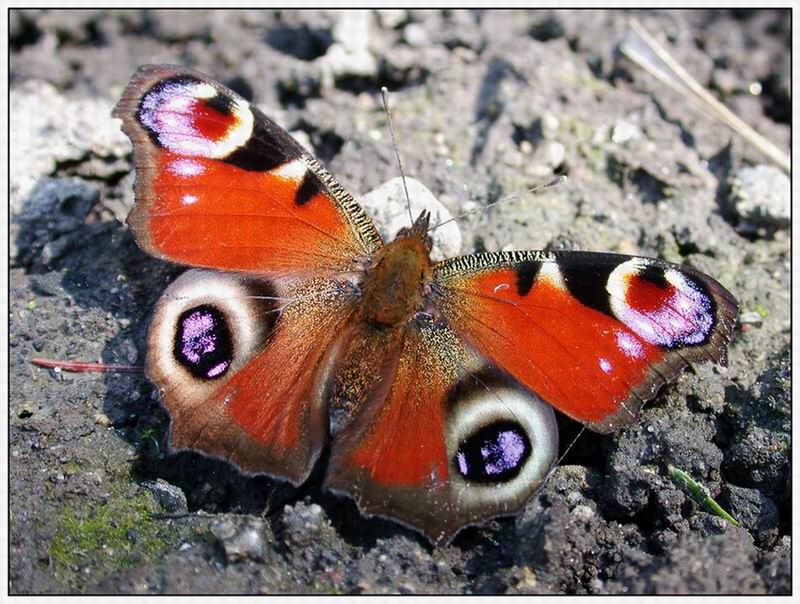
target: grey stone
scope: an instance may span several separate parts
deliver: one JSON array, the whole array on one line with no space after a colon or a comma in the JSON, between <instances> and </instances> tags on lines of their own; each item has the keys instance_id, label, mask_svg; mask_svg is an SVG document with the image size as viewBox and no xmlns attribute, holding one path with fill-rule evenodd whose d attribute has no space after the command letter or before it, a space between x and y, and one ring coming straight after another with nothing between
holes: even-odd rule
<instances>
[{"instance_id":1,"label":"grey stone","mask_svg":"<svg viewBox=\"0 0 800 604\"><path fill-rule=\"evenodd\" d=\"M731 180L731 190L729 202L733 210L744 220L756 226L777 229L788 229L791 223L791 183L789 177L781 170L771 165L760 165L752 167L745 167L738 171Z\"/></svg>"},{"instance_id":2,"label":"grey stone","mask_svg":"<svg viewBox=\"0 0 800 604\"><path fill-rule=\"evenodd\" d=\"M180 488L160 478L153 481L142 482L142 486L151 492L166 511L172 513L187 512L187 503L186 496ZM110 422L104 414L98 414L97 423L100 425L109 425Z\"/></svg>"},{"instance_id":3,"label":"grey stone","mask_svg":"<svg viewBox=\"0 0 800 604\"><path fill-rule=\"evenodd\" d=\"M758 490L745 488L732 485L726 485L723 490L721 499L723 506L743 526L749 530L758 544L762 547L771 547L775 542L778 536L779 526L779 515L777 507L771 499Z\"/></svg>"},{"instance_id":4,"label":"grey stone","mask_svg":"<svg viewBox=\"0 0 800 604\"><path fill-rule=\"evenodd\" d=\"M94 204L99 200L99 189L80 179L65 178L61 179L41 178L19 211L13 224L12 239L15 245L16 255L12 249L12 256L22 265L29 265L40 260L45 266L60 257L69 249L78 230L82 226Z\"/></svg>"}]
</instances>

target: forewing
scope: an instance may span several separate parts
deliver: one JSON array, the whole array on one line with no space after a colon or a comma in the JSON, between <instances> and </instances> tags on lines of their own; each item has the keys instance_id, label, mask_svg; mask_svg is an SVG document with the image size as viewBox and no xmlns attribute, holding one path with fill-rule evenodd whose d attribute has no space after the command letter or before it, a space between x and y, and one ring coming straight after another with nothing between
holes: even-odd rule
<instances>
[{"instance_id":1,"label":"forewing","mask_svg":"<svg viewBox=\"0 0 800 604\"><path fill-rule=\"evenodd\" d=\"M327 418L323 398L327 362L335 340L349 321L352 305L350 298L321 279L293 283L201 270L189 270L170 285L156 305L148 336L147 370L171 416L171 446L176 449L194 449L229 460L249 473L264 473L300 484L308 476L327 439Z\"/></svg>"},{"instance_id":2,"label":"forewing","mask_svg":"<svg viewBox=\"0 0 800 604\"><path fill-rule=\"evenodd\" d=\"M334 437L325 486L354 498L363 514L390 517L424 534L434 543L446 543L463 527L495 516L517 512L540 484L554 462L557 452L557 431L552 409L504 374L491 367L469 350L446 324L414 320L395 347L386 350L379 379L349 424Z\"/></svg>"},{"instance_id":3,"label":"forewing","mask_svg":"<svg viewBox=\"0 0 800 604\"><path fill-rule=\"evenodd\" d=\"M228 88L195 71L175 66L143 66L134 74L113 113L123 121L123 130L133 142L136 175L136 204L127 219L142 249L158 257L187 265L265 274L317 276L357 270L382 242L369 218L354 200L308 152L272 120Z\"/></svg>"},{"instance_id":4,"label":"forewing","mask_svg":"<svg viewBox=\"0 0 800 604\"><path fill-rule=\"evenodd\" d=\"M481 254L444 261L434 267L433 299L436 307L452 325L454 330L484 355L564 413L598 431L608 432L634 420L642 403L653 397L657 389L690 362L708 360L725 363L728 344L739 308L731 294L710 277L689 268L646 258L586 252L510 252Z\"/></svg>"}]
</instances>

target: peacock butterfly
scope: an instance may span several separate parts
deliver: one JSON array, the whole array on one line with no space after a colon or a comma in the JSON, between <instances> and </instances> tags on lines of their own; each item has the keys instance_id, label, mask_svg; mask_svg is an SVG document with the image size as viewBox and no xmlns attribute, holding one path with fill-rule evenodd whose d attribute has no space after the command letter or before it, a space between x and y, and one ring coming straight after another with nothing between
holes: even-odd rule
<instances>
[{"instance_id":1,"label":"peacock butterfly","mask_svg":"<svg viewBox=\"0 0 800 604\"><path fill-rule=\"evenodd\" d=\"M169 66L143 66L134 74L114 112L134 146L136 202L127 220L140 247L156 257L192 267L169 286L156 305L149 330L146 369L171 417L170 446L226 458L246 473L264 473L296 484L304 483L324 449L329 450L324 487L353 498L363 514L389 517L421 532L434 543L448 542L461 528L521 509L554 463L558 437L552 407L599 432L610 432L634 421L642 404L689 363L711 359L723 364L737 313L737 300L715 280L692 269L649 258L574 251L531 251L483 253L434 262L430 259L429 214L424 212L386 244L364 211L319 162L268 117L226 87L191 69Z\"/></svg>"}]
</instances>

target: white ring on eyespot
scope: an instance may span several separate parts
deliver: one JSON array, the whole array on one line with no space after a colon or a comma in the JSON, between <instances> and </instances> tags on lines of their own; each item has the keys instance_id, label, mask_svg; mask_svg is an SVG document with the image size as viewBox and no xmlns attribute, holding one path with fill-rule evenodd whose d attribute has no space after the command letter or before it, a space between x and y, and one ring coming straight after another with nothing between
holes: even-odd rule
<instances>
[{"instance_id":1,"label":"white ring on eyespot","mask_svg":"<svg viewBox=\"0 0 800 604\"><path fill-rule=\"evenodd\" d=\"M639 274L648 264L646 260L642 258L633 258L618 265L609 275L606 285L606 290L610 297L610 306L616 315L615 304L624 303L627 307L627 293L629 284L628 279Z\"/></svg>"},{"instance_id":2,"label":"white ring on eyespot","mask_svg":"<svg viewBox=\"0 0 800 604\"><path fill-rule=\"evenodd\" d=\"M447 431L448 462L451 481L458 494L459 505L477 509L488 506L502 512L510 502L516 503L534 491L556 461L558 452L558 432L553 408L528 390L510 384L491 385L489 391L478 391L456 403L456 407L451 411ZM516 477L506 482L481 484L467 480L459 473L454 461L460 442L488 424L504 420L515 421L524 430L531 447L530 455Z\"/></svg>"},{"instance_id":3,"label":"white ring on eyespot","mask_svg":"<svg viewBox=\"0 0 800 604\"><path fill-rule=\"evenodd\" d=\"M194 86L193 92L195 97L204 99L208 99L212 98L217 95L217 91L214 86L208 83L199 83Z\"/></svg>"},{"instance_id":4,"label":"white ring on eyespot","mask_svg":"<svg viewBox=\"0 0 800 604\"><path fill-rule=\"evenodd\" d=\"M173 376L175 372L200 385L205 383L195 377L175 359L173 354L177 322L182 313L194 307L206 304L212 304L221 311L233 339L231 368L235 368L238 359L247 358L259 342L259 318L253 306L241 301L249 299L250 293L242 284L240 276L199 269L193 269L184 273L171 283L157 303L151 323L148 339L153 338L156 352L159 363L158 371ZM219 383L211 379L210 384L217 388ZM229 368L228 372L231 376L233 371Z\"/></svg>"}]
</instances>

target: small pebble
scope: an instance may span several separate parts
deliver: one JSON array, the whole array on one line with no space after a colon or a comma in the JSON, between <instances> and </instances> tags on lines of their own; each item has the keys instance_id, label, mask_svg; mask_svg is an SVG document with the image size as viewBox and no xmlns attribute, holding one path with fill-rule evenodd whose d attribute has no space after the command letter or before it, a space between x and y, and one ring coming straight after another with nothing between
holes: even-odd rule
<instances>
[{"instance_id":1,"label":"small pebble","mask_svg":"<svg viewBox=\"0 0 800 604\"><path fill-rule=\"evenodd\" d=\"M369 48L370 33L372 14L365 11L342 11L337 14L337 20L332 31L335 42L328 49L325 55L316 60L316 64L320 67L322 84L324 88L333 88L336 78L347 75L367 77L377 77L378 61Z\"/></svg>"},{"instance_id":2,"label":"small pebble","mask_svg":"<svg viewBox=\"0 0 800 604\"><path fill-rule=\"evenodd\" d=\"M461 206L461 211L464 213L471 213L475 212L480 208L480 204L478 202L471 200L464 202Z\"/></svg>"},{"instance_id":3,"label":"small pebble","mask_svg":"<svg viewBox=\"0 0 800 604\"><path fill-rule=\"evenodd\" d=\"M144 482L142 486L149 490L155 496L162 508L169 512L184 512L188 509L186 497L182 489L162 479Z\"/></svg>"},{"instance_id":4,"label":"small pebble","mask_svg":"<svg viewBox=\"0 0 800 604\"><path fill-rule=\"evenodd\" d=\"M211 532L220 542L229 561L249 560L262 561L266 558L267 549L266 528L264 520L253 518L226 518L211 525Z\"/></svg>"},{"instance_id":5,"label":"small pebble","mask_svg":"<svg viewBox=\"0 0 800 604\"><path fill-rule=\"evenodd\" d=\"M729 70L723 69L715 69L712 74L712 85L724 95L730 95L739 89L739 79L736 74Z\"/></svg>"},{"instance_id":6,"label":"small pebble","mask_svg":"<svg viewBox=\"0 0 800 604\"><path fill-rule=\"evenodd\" d=\"M565 156L565 148L563 144L553 141L549 141L542 146L543 150L543 155L546 165L554 169L560 166L564 162Z\"/></svg>"},{"instance_id":7,"label":"small pebble","mask_svg":"<svg viewBox=\"0 0 800 604\"><path fill-rule=\"evenodd\" d=\"M410 46L419 48L430 44L430 40L426 30L423 26L417 23L410 23L403 29L403 38Z\"/></svg>"},{"instance_id":8,"label":"small pebble","mask_svg":"<svg viewBox=\"0 0 800 604\"><path fill-rule=\"evenodd\" d=\"M394 29L403 23L408 17L406 10L400 9L378 9L377 15L382 25L387 28Z\"/></svg>"},{"instance_id":9,"label":"small pebble","mask_svg":"<svg viewBox=\"0 0 800 604\"><path fill-rule=\"evenodd\" d=\"M566 497L567 504L571 507L576 506L583 499L583 495L578 491L571 491Z\"/></svg>"},{"instance_id":10,"label":"small pebble","mask_svg":"<svg viewBox=\"0 0 800 604\"><path fill-rule=\"evenodd\" d=\"M594 510L590 507L586 505L578 505L571 511L572 515L581 520L587 522L593 518L594 518L595 514Z\"/></svg>"},{"instance_id":11,"label":"small pebble","mask_svg":"<svg viewBox=\"0 0 800 604\"><path fill-rule=\"evenodd\" d=\"M759 325L763 323L763 317L759 312L755 311L750 311L748 312L742 312L739 317L739 320L742 325L751 324Z\"/></svg>"},{"instance_id":12,"label":"small pebble","mask_svg":"<svg viewBox=\"0 0 800 604\"><path fill-rule=\"evenodd\" d=\"M614 125L611 136L612 143L623 144L631 140L641 138L642 135L637 126L626 121L622 120L617 120Z\"/></svg>"},{"instance_id":13,"label":"small pebble","mask_svg":"<svg viewBox=\"0 0 800 604\"><path fill-rule=\"evenodd\" d=\"M560 124L559 119L554 115L550 113L546 113L541 116L540 125L542 133L542 137L545 139L552 139L557 135Z\"/></svg>"},{"instance_id":14,"label":"small pebble","mask_svg":"<svg viewBox=\"0 0 800 604\"><path fill-rule=\"evenodd\" d=\"M103 427L109 427L111 424L111 420L105 413L99 412L94 416L94 421L96 425Z\"/></svg>"}]
</instances>

